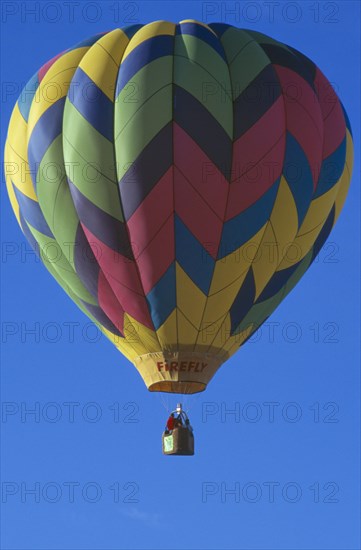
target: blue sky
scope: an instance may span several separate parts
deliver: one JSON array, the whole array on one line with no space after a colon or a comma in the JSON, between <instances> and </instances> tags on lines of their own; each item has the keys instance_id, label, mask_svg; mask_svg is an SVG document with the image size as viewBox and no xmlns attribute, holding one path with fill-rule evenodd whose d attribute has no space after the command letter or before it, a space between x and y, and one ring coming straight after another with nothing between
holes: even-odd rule
<instances>
[{"instance_id":1,"label":"blue sky","mask_svg":"<svg viewBox=\"0 0 361 550\"><path fill-rule=\"evenodd\" d=\"M334 85L347 110L353 129L356 153L353 180L345 208L318 260L261 331L222 368L205 393L187 400L196 435L196 454L193 458L163 457L159 440L167 413L164 406L173 406L178 399L148 393L135 369L102 337L68 299L29 250L13 216L3 183L1 190L2 302L2 521L1 548L11 550L94 549L264 549L355 550L360 548L359 472L360 400L359 366L360 318L360 195L359 122L360 118L359 33L360 6L358 2L199 2L182 0L173 2L75 2L71 10L67 2L2 2L2 149L10 114L22 85L50 57L93 34L135 22L148 22L156 19L220 21L264 32L301 50L315 61ZM36 13L27 11L36 4Z\"/></svg>"}]
</instances>

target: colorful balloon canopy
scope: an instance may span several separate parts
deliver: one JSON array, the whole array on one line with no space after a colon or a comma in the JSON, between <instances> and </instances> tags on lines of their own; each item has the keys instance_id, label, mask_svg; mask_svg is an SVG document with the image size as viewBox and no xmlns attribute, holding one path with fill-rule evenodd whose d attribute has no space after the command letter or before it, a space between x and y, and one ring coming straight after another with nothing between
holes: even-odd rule
<instances>
[{"instance_id":1,"label":"colorful balloon canopy","mask_svg":"<svg viewBox=\"0 0 361 550\"><path fill-rule=\"evenodd\" d=\"M150 390L191 393L203 390L216 371L264 322L306 272L328 236L346 199L352 167L352 136L347 116L331 85L313 62L295 49L262 34L224 24L208 24L187 20L176 24L164 21L118 29L93 37L51 59L30 79L13 110L6 145L6 181L12 206L24 234L40 256L47 269L79 307L136 367Z\"/></svg>"}]
</instances>

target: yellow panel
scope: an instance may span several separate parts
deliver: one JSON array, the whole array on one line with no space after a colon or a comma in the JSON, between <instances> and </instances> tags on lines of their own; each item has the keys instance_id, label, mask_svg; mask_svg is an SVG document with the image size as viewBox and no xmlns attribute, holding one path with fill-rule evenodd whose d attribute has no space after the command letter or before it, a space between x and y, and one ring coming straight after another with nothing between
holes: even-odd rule
<instances>
[{"instance_id":1,"label":"yellow panel","mask_svg":"<svg viewBox=\"0 0 361 550\"><path fill-rule=\"evenodd\" d=\"M238 349L242 344L248 337L252 330L253 325L247 326L247 328L238 334L231 336L230 332L231 330L231 321L229 313L224 320L216 337L212 343L212 347L216 347L220 348L230 356L229 350L234 348L234 350Z\"/></svg>"},{"instance_id":2,"label":"yellow panel","mask_svg":"<svg viewBox=\"0 0 361 550\"><path fill-rule=\"evenodd\" d=\"M19 109L18 103L16 103L12 112L9 124L7 137L9 144L17 153L23 160L27 160L27 123L23 117Z\"/></svg>"},{"instance_id":3,"label":"yellow panel","mask_svg":"<svg viewBox=\"0 0 361 550\"><path fill-rule=\"evenodd\" d=\"M261 243L258 250L257 256L252 265L255 281L256 290L255 299L259 296L277 268L277 267L281 260L279 253L279 248L277 245L277 240L272 225L268 223Z\"/></svg>"},{"instance_id":4,"label":"yellow panel","mask_svg":"<svg viewBox=\"0 0 361 550\"><path fill-rule=\"evenodd\" d=\"M194 283L177 262L176 263L176 293L177 306L184 314L187 318L191 320L194 326L199 327L201 322L207 298L199 288Z\"/></svg>"},{"instance_id":5,"label":"yellow panel","mask_svg":"<svg viewBox=\"0 0 361 550\"><path fill-rule=\"evenodd\" d=\"M125 33L119 29L115 30L105 35L89 49L80 62L79 66L89 77L104 93L112 102L114 99L117 76L122 57L129 40Z\"/></svg>"},{"instance_id":6,"label":"yellow panel","mask_svg":"<svg viewBox=\"0 0 361 550\"><path fill-rule=\"evenodd\" d=\"M333 188L312 202L309 210L297 236L294 242L290 247L282 262L278 268L279 270L288 268L297 263L306 256L317 238L328 216L334 202L336 206L336 213L335 222L341 210L348 191L352 169L353 159L352 140L348 131L347 132L346 166L340 178ZM318 218L318 212L323 214L322 218ZM313 223L317 223L317 226L312 226Z\"/></svg>"},{"instance_id":7,"label":"yellow panel","mask_svg":"<svg viewBox=\"0 0 361 550\"><path fill-rule=\"evenodd\" d=\"M82 58L89 49L89 47L82 47L66 53L54 62L44 77L36 91L35 96L30 109L28 124L28 136L30 136L36 124L45 111L60 99L66 96L73 76Z\"/></svg>"},{"instance_id":8,"label":"yellow panel","mask_svg":"<svg viewBox=\"0 0 361 550\"><path fill-rule=\"evenodd\" d=\"M198 331L186 317L182 313L178 308L177 313L177 319L178 341L178 349L184 351L188 350L192 350L197 339Z\"/></svg>"},{"instance_id":9,"label":"yellow panel","mask_svg":"<svg viewBox=\"0 0 361 550\"><path fill-rule=\"evenodd\" d=\"M110 341L128 360L133 361L137 354L133 347L128 343L127 343L125 339L118 336L112 333L105 328L99 324L97 324L98 327Z\"/></svg>"},{"instance_id":10,"label":"yellow panel","mask_svg":"<svg viewBox=\"0 0 361 550\"><path fill-rule=\"evenodd\" d=\"M34 189L30 173L29 171L30 169L27 161L25 161L20 157L17 154L9 144L6 160L6 165L7 177L11 178L14 185L25 195L38 203L38 200L36 195Z\"/></svg>"},{"instance_id":11,"label":"yellow panel","mask_svg":"<svg viewBox=\"0 0 361 550\"><path fill-rule=\"evenodd\" d=\"M284 177L282 176L275 203L270 218L270 222L265 231L256 257L252 265L256 287L256 291L255 298L257 299L262 292L276 270L287 250L289 245L295 238L298 228L298 219L297 210L292 193Z\"/></svg>"},{"instance_id":12,"label":"yellow panel","mask_svg":"<svg viewBox=\"0 0 361 550\"><path fill-rule=\"evenodd\" d=\"M155 351L159 349L159 345L154 331L152 331L137 321L128 314L124 314L124 335L126 339L127 343L129 343L137 353L139 355Z\"/></svg>"},{"instance_id":13,"label":"yellow panel","mask_svg":"<svg viewBox=\"0 0 361 550\"><path fill-rule=\"evenodd\" d=\"M285 269L301 261L307 254L310 251L323 227L323 222L320 225L307 233L303 235L298 236L289 248L286 255L281 263L278 268L278 270Z\"/></svg>"},{"instance_id":14,"label":"yellow panel","mask_svg":"<svg viewBox=\"0 0 361 550\"><path fill-rule=\"evenodd\" d=\"M216 338L218 331L222 325L227 315L229 315L228 312L226 314L219 318L216 322L212 323L207 323L203 322L201 326L202 330L199 331L195 349L202 349L205 347L209 347L212 343L215 338Z\"/></svg>"},{"instance_id":15,"label":"yellow panel","mask_svg":"<svg viewBox=\"0 0 361 550\"><path fill-rule=\"evenodd\" d=\"M211 346L215 348L223 349L230 337L231 323L230 315L228 312L222 323L220 324L219 329L215 337L212 341Z\"/></svg>"},{"instance_id":16,"label":"yellow panel","mask_svg":"<svg viewBox=\"0 0 361 550\"><path fill-rule=\"evenodd\" d=\"M164 350L168 351L172 351L177 349L177 313L176 308L159 328L156 333L159 341L157 351Z\"/></svg>"},{"instance_id":17,"label":"yellow panel","mask_svg":"<svg viewBox=\"0 0 361 550\"><path fill-rule=\"evenodd\" d=\"M215 267L210 289L209 296L217 293L235 282L237 279L244 280L244 275L248 270L253 261L267 225L266 223L249 241L230 254L221 259L216 261Z\"/></svg>"},{"instance_id":18,"label":"yellow panel","mask_svg":"<svg viewBox=\"0 0 361 550\"><path fill-rule=\"evenodd\" d=\"M12 184L10 176L6 176L6 185L10 202L15 215L20 226L20 212L19 207L13 188L13 184ZM8 147L8 143L6 140L5 147L4 157L5 159L5 167L8 160L8 151L7 153Z\"/></svg>"},{"instance_id":19,"label":"yellow panel","mask_svg":"<svg viewBox=\"0 0 361 550\"><path fill-rule=\"evenodd\" d=\"M132 37L124 55L123 60L125 60L130 53L139 45L143 42L155 36L164 35L175 35L176 24L165 21L156 21L146 25L136 32L134 36Z\"/></svg>"},{"instance_id":20,"label":"yellow panel","mask_svg":"<svg viewBox=\"0 0 361 550\"><path fill-rule=\"evenodd\" d=\"M224 352L227 357L230 357L239 350L240 347L245 341L247 339L254 328L254 326L250 324L245 330L238 334L229 338L225 345L223 347Z\"/></svg>"},{"instance_id":21,"label":"yellow panel","mask_svg":"<svg viewBox=\"0 0 361 550\"><path fill-rule=\"evenodd\" d=\"M292 193L285 178L282 175L274 207L271 214L270 220L276 237L276 241L278 245L278 254L280 258L284 255L284 247L295 238L298 230L298 215L297 210Z\"/></svg>"},{"instance_id":22,"label":"yellow panel","mask_svg":"<svg viewBox=\"0 0 361 550\"><path fill-rule=\"evenodd\" d=\"M212 323L227 313L232 305L236 297L238 292L246 277L248 271L245 271L238 279L217 293L208 297L203 317L203 323L207 324Z\"/></svg>"},{"instance_id":23,"label":"yellow panel","mask_svg":"<svg viewBox=\"0 0 361 550\"><path fill-rule=\"evenodd\" d=\"M348 130L346 132L346 165L343 173L340 179L339 191L335 201L335 221L336 221L343 207L346 198L350 183L352 173L354 156L353 149L353 145L352 138Z\"/></svg>"},{"instance_id":24,"label":"yellow panel","mask_svg":"<svg viewBox=\"0 0 361 550\"><path fill-rule=\"evenodd\" d=\"M275 243L277 251L277 255L280 263L287 251L289 244L292 243L298 232L298 214L293 195L285 178L282 175L279 189L273 210L272 211L270 219L275 237Z\"/></svg>"},{"instance_id":25,"label":"yellow panel","mask_svg":"<svg viewBox=\"0 0 361 550\"><path fill-rule=\"evenodd\" d=\"M29 170L27 151L27 124L20 112L16 103L10 120L7 141L7 146L4 166L6 175L11 178L15 186L24 194L37 202L37 197L35 193Z\"/></svg>"},{"instance_id":26,"label":"yellow panel","mask_svg":"<svg viewBox=\"0 0 361 550\"><path fill-rule=\"evenodd\" d=\"M312 201L303 223L299 231L298 237L310 231L312 231L321 224L323 225L329 214L331 210L336 197L339 191L339 180L330 190Z\"/></svg>"}]
</instances>

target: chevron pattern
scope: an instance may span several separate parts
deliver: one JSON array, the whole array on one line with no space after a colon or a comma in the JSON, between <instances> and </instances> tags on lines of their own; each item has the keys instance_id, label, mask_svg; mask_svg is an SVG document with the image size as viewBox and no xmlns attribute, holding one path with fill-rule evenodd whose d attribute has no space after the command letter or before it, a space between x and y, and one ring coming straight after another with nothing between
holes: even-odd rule
<instances>
[{"instance_id":1,"label":"chevron pattern","mask_svg":"<svg viewBox=\"0 0 361 550\"><path fill-rule=\"evenodd\" d=\"M5 150L6 182L12 207L26 238L39 253L44 265L76 304L132 362L147 354L188 352L215 356L220 364L229 358L264 322L305 273L324 244L344 204L350 182L353 160L352 134L347 116L331 85L319 69L300 52L262 34L224 24L209 25L188 19L177 24L163 21L117 29L94 37L51 59L30 79L13 110Z\"/></svg>"}]
</instances>

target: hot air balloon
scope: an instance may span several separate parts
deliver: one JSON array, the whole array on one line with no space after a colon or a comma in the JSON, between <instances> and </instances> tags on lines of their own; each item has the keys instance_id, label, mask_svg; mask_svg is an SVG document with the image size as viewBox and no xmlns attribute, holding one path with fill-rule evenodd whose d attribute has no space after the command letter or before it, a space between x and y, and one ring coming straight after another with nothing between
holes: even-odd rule
<instances>
[{"instance_id":1,"label":"hot air balloon","mask_svg":"<svg viewBox=\"0 0 361 550\"><path fill-rule=\"evenodd\" d=\"M165 21L134 25L93 36L46 62L25 87L16 104L11 117L5 151L6 181L11 204L25 237L38 252L43 263L73 301L137 368L148 389L153 392L195 393L203 391L221 365L236 352L265 321L305 273L324 244L344 204L351 177L353 148L350 124L339 98L319 68L302 53L261 33L221 23L206 24L187 19L177 24Z\"/></svg>"}]
</instances>

